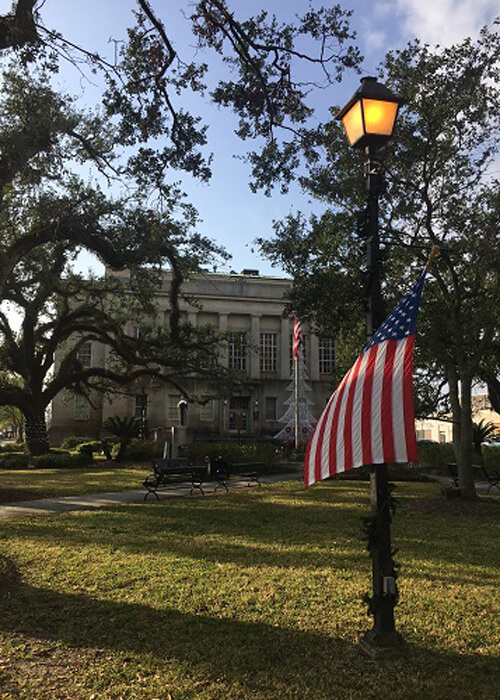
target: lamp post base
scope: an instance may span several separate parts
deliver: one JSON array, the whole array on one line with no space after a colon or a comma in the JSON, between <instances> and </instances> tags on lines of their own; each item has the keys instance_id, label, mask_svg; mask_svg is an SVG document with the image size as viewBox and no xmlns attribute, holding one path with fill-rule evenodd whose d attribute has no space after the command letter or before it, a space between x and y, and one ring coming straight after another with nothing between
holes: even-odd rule
<instances>
[{"instance_id":1,"label":"lamp post base","mask_svg":"<svg viewBox=\"0 0 500 700\"><path fill-rule=\"evenodd\" d=\"M359 642L359 646L362 652L373 658L384 657L408 652L408 646L403 637L397 631L383 634L373 629L363 634Z\"/></svg>"}]
</instances>

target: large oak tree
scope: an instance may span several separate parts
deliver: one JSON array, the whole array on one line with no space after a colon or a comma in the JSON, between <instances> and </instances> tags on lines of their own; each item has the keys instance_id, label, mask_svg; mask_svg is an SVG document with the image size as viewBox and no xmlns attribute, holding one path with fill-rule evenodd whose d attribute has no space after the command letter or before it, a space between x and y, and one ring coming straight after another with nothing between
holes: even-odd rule
<instances>
[{"instance_id":1,"label":"large oak tree","mask_svg":"<svg viewBox=\"0 0 500 700\"><path fill-rule=\"evenodd\" d=\"M471 392L475 379L490 376L492 387L498 367L498 347L500 330L499 237L498 182L493 165L499 145L500 97L498 74L500 39L495 27L483 30L477 41L467 40L449 48L432 49L415 41L403 49L388 54L381 68L381 79L405 100L395 135L381 158L385 166L385 190L381 198L381 232L385 263L384 289L388 308L410 287L422 267L432 243L440 246L441 254L431 270L425 290L419 322L419 375L437 396L445 384L454 425L454 437L461 492L466 497L473 497ZM310 137L325 148L325 163L312 166L302 181L305 190L326 206L325 212L308 220L299 214L277 225L275 239L261 242L264 251L275 261L283 265L294 277L293 307L316 322L323 333L348 336L347 359L353 361L353 339L362 324L363 288L364 183L361 175L363 155L349 150L337 122L333 121L321 127Z\"/></svg>"},{"instance_id":2,"label":"large oak tree","mask_svg":"<svg viewBox=\"0 0 500 700\"><path fill-rule=\"evenodd\" d=\"M326 84L339 80L346 68L354 67L359 59L348 25L349 13L338 7L309 11L289 25L265 14L239 21L225 0L202 0L190 6L187 16L199 52L185 59L172 40L172 29L160 21L160 6L145 0L137 0L137 13L114 63L96 54L91 46L78 46L43 24L43 1L17 0L11 12L0 19L0 48L5 68L0 96L0 298L11 303L22 319L20 331L14 330L5 312L0 317L1 350L8 373L0 389L0 402L17 406L25 413L29 446L37 452L47 447L43 414L49 399L67 387L84 391L115 386L148 373L172 380L174 374L190 374L198 360L199 371L204 371L200 347L213 348L214 339L181 325L179 319L179 297L185 272L197 269L222 251L195 232L197 215L175 183L178 172L206 181L211 175L206 125L183 105L184 95L193 93L236 111L240 138L253 140L248 156L258 184L270 163L277 164L285 182L290 179L307 136L305 125L312 112L308 86L296 78L296 64L307 61ZM114 269L130 268L140 284L141 305L150 310L155 291L154 274L164 265L172 271L171 308L168 338L158 337L139 353L137 340L124 338L120 326L123 314L80 302L82 297L113 292L94 280L90 286L68 273L68 262L82 248L97 254L105 264ZM101 73L103 89L101 103L95 112L82 112L68 96L60 95L50 86L50 79L62 55L82 69ZM75 354L85 338L100 339L115 348L121 371L102 370L82 371ZM211 52L220 56L227 69L223 78L212 77L204 57ZM53 369L55 351L71 339L69 354ZM5 380L21 376L21 385ZM144 210L144 201L150 203L150 212Z\"/></svg>"}]
</instances>

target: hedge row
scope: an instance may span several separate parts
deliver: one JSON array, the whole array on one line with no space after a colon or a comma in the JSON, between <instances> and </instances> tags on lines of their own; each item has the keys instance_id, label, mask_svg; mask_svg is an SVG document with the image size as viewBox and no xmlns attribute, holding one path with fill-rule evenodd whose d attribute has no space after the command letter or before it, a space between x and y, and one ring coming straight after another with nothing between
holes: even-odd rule
<instances>
[{"instance_id":1,"label":"hedge row","mask_svg":"<svg viewBox=\"0 0 500 700\"><path fill-rule=\"evenodd\" d=\"M0 445L0 454L14 452L20 452L24 450L25 444L21 442L6 442Z\"/></svg>"},{"instance_id":2,"label":"hedge row","mask_svg":"<svg viewBox=\"0 0 500 700\"><path fill-rule=\"evenodd\" d=\"M222 457L229 464L234 463L263 462L267 469L271 471L279 466L283 461L283 451L281 447L270 443L247 443L239 444L227 441L227 442L194 443L190 445L185 449L184 454L191 462L195 463L202 464L206 458Z\"/></svg>"},{"instance_id":3,"label":"hedge row","mask_svg":"<svg viewBox=\"0 0 500 700\"><path fill-rule=\"evenodd\" d=\"M0 469L43 469L47 468L58 469L80 468L89 464L89 460L87 456L79 454L71 454L68 452L60 450L56 451L54 450L49 453L37 456L33 456L22 452L15 452L5 453L0 455Z\"/></svg>"}]
</instances>

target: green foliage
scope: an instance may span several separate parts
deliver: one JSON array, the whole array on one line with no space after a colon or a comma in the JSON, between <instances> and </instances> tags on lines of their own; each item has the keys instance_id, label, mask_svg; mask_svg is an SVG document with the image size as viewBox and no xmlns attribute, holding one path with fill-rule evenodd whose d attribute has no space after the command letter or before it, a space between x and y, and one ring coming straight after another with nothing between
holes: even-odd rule
<instances>
[{"instance_id":1,"label":"green foliage","mask_svg":"<svg viewBox=\"0 0 500 700\"><path fill-rule=\"evenodd\" d=\"M5 469L25 469L31 466L32 462L31 457L25 453L17 452L6 452L0 454L0 468Z\"/></svg>"},{"instance_id":2,"label":"green foliage","mask_svg":"<svg viewBox=\"0 0 500 700\"><path fill-rule=\"evenodd\" d=\"M484 463L485 467L495 471L500 472L500 446L490 446L486 445L482 447Z\"/></svg>"},{"instance_id":3,"label":"green foliage","mask_svg":"<svg viewBox=\"0 0 500 700\"><path fill-rule=\"evenodd\" d=\"M495 424L481 419L478 423L473 423L473 446L476 453L481 454L482 443L488 440L498 438L498 430Z\"/></svg>"},{"instance_id":4,"label":"green foliage","mask_svg":"<svg viewBox=\"0 0 500 700\"><path fill-rule=\"evenodd\" d=\"M103 424L103 430L118 438L119 442L118 446L113 446L112 451L112 456L116 461L120 461L124 459L126 448L132 440L140 436L142 426L140 420L133 417L129 418L117 416L113 416L108 418Z\"/></svg>"},{"instance_id":5,"label":"green foliage","mask_svg":"<svg viewBox=\"0 0 500 700\"><path fill-rule=\"evenodd\" d=\"M218 246L191 229L196 217L188 210L183 221L175 221L173 200L167 211L155 213L142 207L143 198L112 199L74 169L76 160L90 168L118 170L111 164L117 133L107 128L96 114L76 112L72 98L55 93L47 76L6 70L1 75L0 106L0 148L4 167L0 168L0 296L14 306L20 321L19 330L11 327L8 314L0 318L0 404L17 406L25 418L29 452L38 453L49 448L44 419L46 407L63 391L82 396L132 385L135 377L170 377L173 371L186 375L197 371L202 355L217 358L218 340L215 333L187 331L179 321L178 301L184 274L224 255ZM162 271L168 263L172 280L170 292L171 318L167 328L144 339L125 335L124 324L131 317L139 323L155 314L156 295L163 282ZM73 262L81 246L93 250L113 269L128 267L127 282L112 275L84 277L74 271ZM80 351L85 342L101 341L112 350L113 361L97 368L94 363L82 365ZM217 377L218 371L216 362L204 373ZM182 197L176 187L170 194L174 201Z\"/></svg>"},{"instance_id":6,"label":"green foliage","mask_svg":"<svg viewBox=\"0 0 500 700\"><path fill-rule=\"evenodd\" d=\"M420 441L418 444L418 449L419 467L425 469L441 471L447 474L446 467L446 463L455 463L456 459L451 442L443 444Z\"/></svg>"},{"instance_id":7,"label":"green foliage","mask_svg":"<svg viewBox=\"0 0 500 700\"><path fill-rule=\"evenodd\" d=\"M16 442L7 442L0 445L0 453L15 452L20 452L25 449L25 444Z\"/></svg>"},{"instance_id":8,"label":"green foliage","mask_svg":"<svg viewBox=\"0 0 500 700\"><path fill-rule=\"evenodd\" d=\"M60 469L69 469L81 467L89 462L88 456L77 454L71 454L63 450L52 450L48 453L36 456L18 452L10 452L0 453L0 469L43 469L47 468Z\"/></svg>"},{"instance_id":9,"label":"green foliage","mask_svg":"<svg viewBox=\"0 0 500 700\"><path fill-rule=\"evenodd\" d=\"M81 454L71 454L60 451L58 452L53 452L31 457L31 463L34 469L66 469L79 468L89 463L89 459L88 456Z\"/></svg>"},{"instance_id":10,"label":"green foliage","mask_svg":"<svg viewBox=\"0 0 500 700\"><path fill-rule=\"evenodd\" d=\"M116 416L108 418L103 424L102 428L111 435L121 439L131 439L136 438L139 436L141 428L141 421L133 417L131 418Z\"/></svg>"},{"instance_id":11,"label":"green foliage","mask_svg":"<svg viewBox=\"0 0 500 700\"><path fill-rule=\"evenodd\" d=\"M85 443L94 442L95 438L87 436L68 436L61 441L60 445L61 449L70 450L74 449L80 445Z\"/></svg>"},{"instance_id":12,"label":"green foliage","mask_svg":"<svg viewBox=\"0 0 500 700\"><path fill-rule=\"evenodd\" d=\"M124 460L137 462L142 461L150 461L156 457L161 457L163 453L163 445L153 440L146 440L132 439L125 449Z\"/></svg>"},{"instance_id":13,"label":"green foliage","mask_svg":"<svg viewBox=\"0 0 500 700\"><path fill-rule=\"evenodd\" d=\"M78 444L78 451L82 454L86 454L88 455L90 451L97 453L101 453L103 444L101 440L89 440L89 441Z\"/></svg>"},{"instance_id":14,"label":"green foliage","mask_svg":"<svg viewBox=\"0 0 500 700\"><path fill-rule=\"evenodd\" d=\"M496 26L484 29L476 40L468 39L448 48L424 46L417 40L387 55L380 71L382 81L404 100L393 140L379 154L385 177L380 197L380 234L383 258L382 290L388 313L415 282L434 243L442 248L427 277L419 318L416 366L419 377L416 387L425 389L416 407L429 413L442 409L449 391L447 411L451 413L457 438L460 488L465 497L474 496L471 454L470 387L498 354L500 313L498 223L499 201L497 176L491 165L499 150L500 96L498 77L500 38ZM316 143L324 146L324 160L311 159L309 171L300 179L305 192L328 206L326 213L306 219L299 213L276 225L274 240L261 242L262 249L272 262L284 265L295 281L290 306L322 334L338 337L341 362L348 369L364 344L357 341L360 325L364 322L370 274L362 260L367 245L365 185L362 174L363 153L349 148L339 125L333 120L315 130Z\"/></svg>"},{"instance_id":15,"label":"green foliage","mask_svg":"<svg viewBox=\"0 0 500 700\"><path fill-rule=\"evenodd\" d=\"M204 462L205 457L211 458L220 456L229 463L252 462L264 462L264 471L272 471L278 467L282 459L282 451L279 445L264 443L243 443L239 445L235 442L227 442L205 443L194 443L188 446L186 452L186 457L193 462L200 464Z\"/></svg>"}]
</instances>

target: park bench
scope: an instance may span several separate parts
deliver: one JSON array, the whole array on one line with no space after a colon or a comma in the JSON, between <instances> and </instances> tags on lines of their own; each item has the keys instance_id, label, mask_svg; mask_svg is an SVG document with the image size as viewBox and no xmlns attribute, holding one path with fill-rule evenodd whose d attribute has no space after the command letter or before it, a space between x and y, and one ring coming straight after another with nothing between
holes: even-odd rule
<instances>
[{"instance_id":1,"label":"park bench","mask_svg":"<svg viewBox=\"0 0 500 700\"><path fill-rule=\"evenodd\" d=\"M246 480L249 487L253 484L261 486L259 470L257 472L257 468L262 469L264 462L251 462L229 463L221 457L211 458L211 471L217 483L215 490L220 486L224 488L228 491L228 482L231 476L237 479Z\"/></svg>"},{"instance_id":2,"label":"park bench","mask_svg":"<svg viewBox=\"0 0 500 700\"><path fill-rule=\"evenodd\" d=\"M486 481L489 485L487 492L489 494L490 489L494 487L500 488L500 474L487 470L484 465L473 464L472 466L476 474L475 481ZM447 463L447 467L449 475L452 480L452 485L457 489L459 484L458 479L458 467L456 463Z\"/></svg>"},{"instance_id":3,"label":"park bench","mask_svg":"<svg viewBox=\"0 0 500 700\"><path fill-rule=\"evenodd\" d=\"M145 502L150 494L154 494L159 501L158 490L163 487L167 487L174 483L181 483L187 481L191 483L190 496L196 488L204 495L202 485L205 479L207 470L206 465L189 465L186 459L180 458L153 458L153 472L144 480L143 484L147 491L144 497Z\"/></svg>"},{"instance_id":4,"label":"park bench","mask_svg":"<svg viewBox=\"0 0 500 700\"><path fill-rule=\"evenodd\" d=\"M491 488L497 487L500 491L500 474L486 469L484 465L473 465L473 467L480 476L481 480L485 480L489 484L487 492L488 495Z\"/></svg>"}]
</instances>

